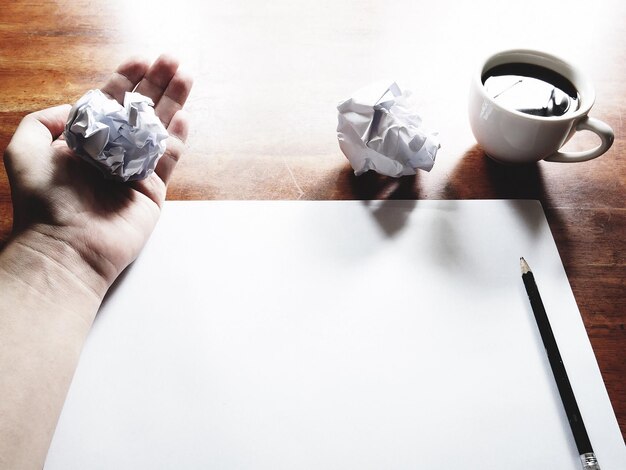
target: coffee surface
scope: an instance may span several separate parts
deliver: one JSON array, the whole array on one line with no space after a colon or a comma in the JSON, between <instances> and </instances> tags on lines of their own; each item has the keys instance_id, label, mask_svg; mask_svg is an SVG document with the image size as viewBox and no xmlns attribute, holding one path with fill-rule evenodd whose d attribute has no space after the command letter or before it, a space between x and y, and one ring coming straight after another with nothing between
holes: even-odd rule
<instances>
[{"instance_id":1,"label":"coffee surface","mask_svg":"<svg viewBox=\"0 0 626 470\"><path fill-rule=\"evenodd\" d=\"M570 114L578 109L580 100L578 91L568 79L553 70L533 64L517 63L509 63L496 66L486 71L481 78L487 94L504 107L522 112L531 115L545 117L556 117Z\"/></svg>"}]
</instances>

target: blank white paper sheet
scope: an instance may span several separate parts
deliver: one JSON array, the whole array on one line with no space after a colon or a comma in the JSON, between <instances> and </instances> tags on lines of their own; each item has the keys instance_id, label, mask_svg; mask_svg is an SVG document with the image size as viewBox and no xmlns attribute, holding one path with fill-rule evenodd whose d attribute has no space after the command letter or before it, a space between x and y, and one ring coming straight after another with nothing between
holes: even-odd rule
<instances>
[{"instance_id":1,"label":"blank white paper sheet","mask_svg":"<svg viewBox=\"0 0 626 470\"><path fill-rule=\"evenodd\" d=\"M577 452L521 278L519 259L523 255L532 267L596 454L603 470L626 469L626 449L564 269L540 204L533 201L210 201L166 203L159 225L140 256L116 284L102 306L86 344L46 461L45 470L142 469L369 470L409 469L476 470L581 469Z\"/></svg>"}]
</instances>

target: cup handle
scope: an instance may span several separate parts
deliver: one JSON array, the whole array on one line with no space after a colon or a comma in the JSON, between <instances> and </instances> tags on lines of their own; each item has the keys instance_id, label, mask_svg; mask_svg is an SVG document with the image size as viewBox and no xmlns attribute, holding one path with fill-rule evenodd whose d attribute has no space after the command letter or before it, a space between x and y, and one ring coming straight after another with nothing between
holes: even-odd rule
<instances>
[{"instance_id":1,"label":"cup handle","mask_svg":"<svg viewBox=\"0 0 626 470\"><path fill-rule=\"evenodd\" d=\"M576 124L576 131L587 130L591 131L600 137L601 141L600 145L590 150L578 152L562 152L558 151L551 155L545 158L546 161L571 163L576 162L581 162L593 159L605 153L611 146L614 140L614 133L611 127L607 124L597 119L585 116Z\"/></svg>"}]
</instances>

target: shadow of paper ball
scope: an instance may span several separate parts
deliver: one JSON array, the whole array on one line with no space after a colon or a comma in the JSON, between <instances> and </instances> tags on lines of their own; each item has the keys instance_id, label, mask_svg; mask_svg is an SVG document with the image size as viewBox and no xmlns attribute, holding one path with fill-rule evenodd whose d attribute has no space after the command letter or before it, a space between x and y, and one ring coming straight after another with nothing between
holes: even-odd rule
<instances>
[{"instance_id":1,"label":"shadow of paper ball","mask_svg":"<svg viewBox=\"0 0 626 470\"><path fill-rule=\"evenodd\" d=\"M359 176L355 176L351 168L347 168L340 176L338 183L344 187L349 199L360 199L364 205L369 208L372 216L387 236L393 237L403 229L412 209L416 206L416 201L419 197L417 185L419 178L417 174L394 178L369 171ZM393 200L410 200L412 204L393 210ZM369 202L373 200L380 200L384 202L374 205Z\"/></svg>"}]
</instances>

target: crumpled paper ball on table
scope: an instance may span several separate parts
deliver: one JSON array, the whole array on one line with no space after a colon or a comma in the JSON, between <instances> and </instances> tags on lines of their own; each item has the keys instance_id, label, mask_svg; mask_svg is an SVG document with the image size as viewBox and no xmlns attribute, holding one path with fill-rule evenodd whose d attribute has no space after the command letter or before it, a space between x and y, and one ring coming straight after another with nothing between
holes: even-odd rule
<instances>
[{"instance_id":1,"label":"crumpled paper ball on table","mask_svg":"<svg viewBox=\"0 0 626 470\"><path fill-rule=\"evenodd\" d=\"M425 132L421 126L422 120L416 112L410 91L402 92L396 83L380 82L359 90L352 97L338 104L338 123L337 132L340 148L350 162L357 176L369 170L373 170L384 175L395 177L416 174L417 169L430 171L433 167L437 151L440 146L437 135Z\"/></svg>"},{"instance_id":2,"label":"crumpled paper ball on table","mask_svg":"<svg viewBox=\"0 0 626 470\"><path fill-rule=\"evenodd\" d=\"M154 111L154 104L150 98L134 92L125 93L123 106L97 89L88 92L77 101L70 111L64 134L68 146L80 157L100 170L107 178L123 182L143 179L153 172L159 159L165 151L168 133Z\"/></svg>"}]
</instances>

